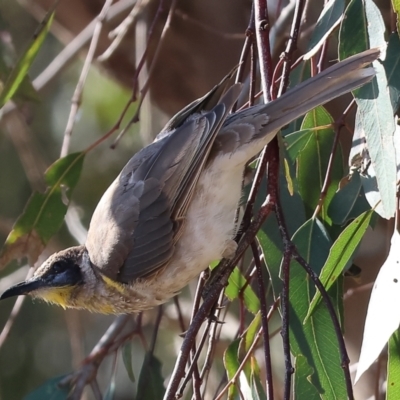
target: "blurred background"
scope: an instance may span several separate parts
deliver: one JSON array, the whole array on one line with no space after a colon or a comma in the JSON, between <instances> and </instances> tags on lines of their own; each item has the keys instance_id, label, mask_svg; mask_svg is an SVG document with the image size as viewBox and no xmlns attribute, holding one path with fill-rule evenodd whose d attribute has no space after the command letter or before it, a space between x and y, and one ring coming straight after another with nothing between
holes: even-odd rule
<instances>
[{"instance_id":1,"label":"blurred background","mask_svg":"<svg viewBox=\"0 0 400 400\"><path fill-rule=\"evenodd\" d=\"M68 216L69 230L65 225L47 247L38 264L52 252L84 241L85 230L95 207L102 194L132 154L150 141L170 117L189 102L204 94L238 63L251 10L251 0L213 0L177 1L170 27L161 38L171 1L164 1L164 9L157 0L129 1L121 0L113 3L101 33L93 65L90 69L73 132L69 152L83 150L108 131L115 124L132 93L136 68L146 48L147 37L151 33L155 38L148 47L148 60L156 60L144 67L139 77L141 88L151 72L150 91L143 104L139 123L133 124L114 150L110 148L115 136L98 146L86 156L82 176L74 192L72 212ZM74 92L93 32L94 23L104 4L102 0L60 0L56 10L56 17L51 30L30 72L30 79L39 86L38 90L16 100L17 107L5 107L0 125L0 241L4 242L16 219L21 213L33 190L45 190L43 172L59 157ZM20 399L50 378L72 372L93 348L114 318L63 309L26 299L5 343L0 348L0 400ZM38 25L53 2L44 0L0 0L0 39L3 58L12 64L25 49ZM156 350L163 362L162 375L167 378L181 341L175 304L165 305ZM293 2L274 0L268 2L272 25L271 40L274 60L278 59L287 38L293 11ZM370 268L355 285L371 282L385 257L388 227L378 224L378 234L363 245L359 257L360 266L366 259ZM99 383L105 393L113 374L116 378L115 399L131 399L136 385L129 380L119 353L116 359L109 357L100 369ZM347 327L351 356L357 361L368 292L363 292L357 302L351 302L348 320L353 322ZM29 266L21 267L21 263L13 262L0 272L0 292L26 276ZM238 316L233 304L223 332L222 340L217 350L216 364L221 363L222 354L237 330ZM307 9L307 21L299 43L299 52L303 53L309 38L308 27L313 27L324 2L309 2L313 5ZM279 377L283 367L280 339L278 334L271 344L274 350L278 393L280 385ZM133 341L133 369L137 378L144 356L143 344L139 339ZM195 282L181 296L180 305L187 324L190 316L191 300L195 287ZM150 339L157 310L145 314L142 322L144 336ZM13 299L0 303L0 328L8 321L13 304ZM106 53L125 20L127 31L113 54ZM359 386L361 398L367 398L374 385L366 376ZM60 67L53 77L46 68L57 59ZM137 104L133 104L125 121L135 113ZM216 389L221 380L217 375L213 384ZM67 48L72 52L71 58L63 53ZM336 43L333 39L329 44L335 52ZM340 105L333 107L333 114L340 111ZM92 398L89 390L85 395Z\"/></svg>"}]
</instances>

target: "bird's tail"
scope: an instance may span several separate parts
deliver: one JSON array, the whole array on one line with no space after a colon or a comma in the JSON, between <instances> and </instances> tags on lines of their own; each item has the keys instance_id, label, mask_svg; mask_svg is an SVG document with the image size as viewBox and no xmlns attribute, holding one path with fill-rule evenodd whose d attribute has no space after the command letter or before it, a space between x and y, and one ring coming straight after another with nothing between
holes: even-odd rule
<instances>
[{"instance_id":1,"label":"bird's tail","mask_svg":"<svg viewBox=\"0 0 400 400\"><path fill-rule=\"evenodd\" d=\"M229 116L216 140L216 145L219 155L225 154L230 157L234 156L239 164L248 160L256 155L275 135L281 128L314 108L363 85L371 80L375 75L374 67L365 67L380 56L380 49L371 49L350 57L328 68L321 73L288 90L284 95L269 103L248 108Z\"/></svg>"},{"instance_id":2,"label":"bird's tail","mask_svg":"<svg viewBox=\"0 0 400 400\"><path fill-rule=\"evenodd\" d=\"M281 128L297 118L303 115L312 109L361 86L370 81L375 75L375 71L373 67L364 68L380 56L380 49L374 48L348 58L330 67L319 74L290 89L283 95L276 100L261 107L259 111L267 114L270 118L268 124L270 130L276 130Z\"/></svg>"}]
</instances>

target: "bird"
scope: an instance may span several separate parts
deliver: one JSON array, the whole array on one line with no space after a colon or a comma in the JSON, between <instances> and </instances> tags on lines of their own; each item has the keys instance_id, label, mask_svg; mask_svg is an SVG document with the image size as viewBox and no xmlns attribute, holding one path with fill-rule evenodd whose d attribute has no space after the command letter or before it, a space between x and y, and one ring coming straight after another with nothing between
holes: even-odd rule
<instances>
[{"instance_id":1,"label":"bird","mask_svg":"<svg viewBox=\"0 0 400 400\"><path fill-rule=\"evenodd\" d=\"M0 300L19 295L29 295L66 308L84 309L105 314L127 314L147 310L164 303L177 294L215 260L233 258L237 245L234 239L240 225L236 212L242 197L244 172L246 167L275 136L280 129L314 108L367 83L375 76L375 69L370 64L379 57L380 49L371 49L339 62L313 77L294 87L278 98L266 104L260 104L232 113L232 109L242 91L242 85L233 83L230 77L224 79L203 97L188 105L171 119L153 142L136 153L128 162L101 198L92 216L85 244L62 250L50 256L34 273L32 277L6 290L1 296Z\"/></svg>"}]
</instances>

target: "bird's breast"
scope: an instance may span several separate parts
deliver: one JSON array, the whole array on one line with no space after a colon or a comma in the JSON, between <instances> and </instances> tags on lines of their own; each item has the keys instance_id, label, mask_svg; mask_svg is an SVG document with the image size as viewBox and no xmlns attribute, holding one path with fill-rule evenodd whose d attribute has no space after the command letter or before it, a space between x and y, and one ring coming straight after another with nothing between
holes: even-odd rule
<instances>
[{"instance_id":1,"label":"bird's breast","mask_svg":"<svg viewBox=\"0 0 400 400\"><path fill-rule=\"evenodd\" d=\"M171 297L177 293L193 279L199 275L213 261L221 259L223 254L236 232L235 216L237 207L241 197L243 169L242 165L229 168L221 160L217 158L205 168L200 177L185 219L182 233L176 245L175 251L170 262L166 268L157 275L154 284L155 292Z\"/></svg>"}]
</instances>

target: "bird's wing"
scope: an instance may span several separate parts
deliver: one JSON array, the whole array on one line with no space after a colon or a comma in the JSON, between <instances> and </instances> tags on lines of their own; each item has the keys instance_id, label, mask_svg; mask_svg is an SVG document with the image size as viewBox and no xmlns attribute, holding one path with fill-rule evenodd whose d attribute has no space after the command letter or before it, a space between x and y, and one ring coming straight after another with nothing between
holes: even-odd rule
<instances>
[{"instance_id":1,"label":"bird's wing","mask_svg":"<svg viewBox=\"0 0 400 400\"><path fill-rule=\"evenodd\" d=\"M113 279L123 282L130 282L135 279L154 273L167 264L173 253L175 242L180 233L186 212L199 176L203 169L216 136L222 124L240 92L240 85L235 85L230 89L219 103L209 112L192 116L176 129L135 155L124 168L119 176L105 193L93 215L86 244L92 263Z\"/></svg>"}]
</instances>

